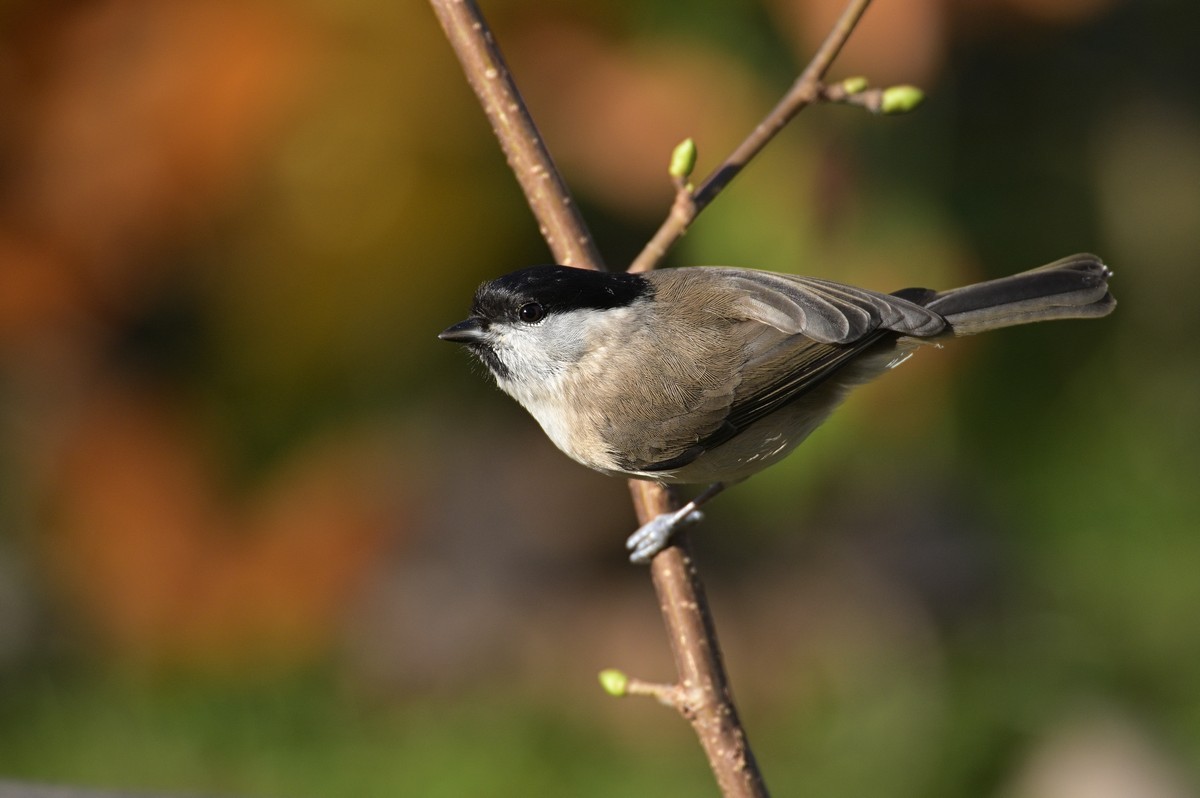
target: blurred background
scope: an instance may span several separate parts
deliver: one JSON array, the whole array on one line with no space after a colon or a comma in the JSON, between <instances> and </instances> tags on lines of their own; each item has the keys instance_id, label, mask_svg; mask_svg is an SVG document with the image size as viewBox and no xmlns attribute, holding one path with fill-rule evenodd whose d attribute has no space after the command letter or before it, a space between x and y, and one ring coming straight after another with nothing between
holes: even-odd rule
<instances>
[{"instance_id":1,"label":"blurred background","mask_svg":"<svg viewBox=\"0 0 1200 798\"><path fill-rule=\"evenodd\" d=\"M668 681L673 673L647 573L624 562L623 538L634 526L626 486L568 462L462 352L434 336L464 315L478 282L550 256L428 6L379 0L8 0L0 4L0 777L101 787L256 796L691 796L717 793L689 727L652 701L608 699L594 681L601 667ZM830 76L923 86L929 98L916 114L890 119L835 105L806 110L702 217L672 256L672 264L727 264L806 273L888 291L915 284L942 288L1023 270L1076 251L1097 251L1114 267L1119 310L1108 319L1019 328L930 350L858 394L793 457L720 498L695 538L744 718L768 780L778 795L1174 798L1195 795L1200 771L1200 312L1200 11L1180 0L878 0ZM495 0L483 8L610 265L627 264L664 216L672 196L665 165L672 145L693 135L706 174L780 97L839 12L842 0Z\"/></svg>"}]
</instances>

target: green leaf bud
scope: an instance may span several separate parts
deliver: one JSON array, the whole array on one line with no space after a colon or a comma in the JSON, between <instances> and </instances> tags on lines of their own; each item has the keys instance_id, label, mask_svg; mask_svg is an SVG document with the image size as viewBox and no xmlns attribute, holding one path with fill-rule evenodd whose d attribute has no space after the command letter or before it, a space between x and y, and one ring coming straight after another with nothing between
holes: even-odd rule
<instances>
[{"instance_id":1,"label":"green leaf bud","mask_svg":"<svg viewBox=\"0 0 1200 798\"><path fill-rule=\"evenodd\" d=\"M616 669L605 669L598 674L599 681L603 689L609 694L616 697L621 697L626 695L630 678L623 671Z\"/></svg>"},{"instance_id":2,"label":"green leaf bud","mask_svg":"<svg viewBox=\"0 0 1200 798\"><path fill-rule=\"evenodd\" d=\"M846 94L851 95L860 93L868 87L868 81L866 77L862 76L852 76L844 79L841 83L841 87Z\"/></svg>"},{"instance_id":3,"label":"green leaf bud","mask_svg":"<svg viewBox=\"0 0 1200 798\"><path fill-rule=\"evenodd\" d=\"M679 180L686 180L691 174L695 166L697 155L697 148L693 139L689 137L676 146L672 153L669 166L669 172L670 176Z\"/></svg>"},{"instance_id":4,"label":"green leaf bud","mask_svg":"<svg viewBox=\"0 0 1200 798\"><path fill-rule=\"evenodd\" d=\"M880 109L883 114L897 114L909 112L916 108L924 99L924 94L922 90L910 85L897 85L885 89L882 94Z\"/></svg>"}]
</instances>

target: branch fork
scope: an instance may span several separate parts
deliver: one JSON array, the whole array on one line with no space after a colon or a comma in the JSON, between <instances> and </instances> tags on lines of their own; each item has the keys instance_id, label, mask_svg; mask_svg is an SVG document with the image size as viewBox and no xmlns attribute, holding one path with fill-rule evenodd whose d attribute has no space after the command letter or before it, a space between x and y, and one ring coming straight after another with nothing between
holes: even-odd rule
<instances>
[{"instance_id":1,"label":"branch fork","mask_svg":"<svg viewBox=\"0 0 1200 798\"><path fill-rule=\"evenodd\" d=\"M677 669L678 683L665 684L633 679L616 670L601 672L601 682L611 695L647 695L676 710L691 723L724 796L767 796L767 790L737 715L701 580L691 556L688 534L683 530L651 561L650 570ZM429 0L476 93L557 262L581 268L604 269L600 254L546 149L475 0ZM824 83L825 74L858 23L871 0L848 0L847 6L815 54L791 88L742 143L695 188L689 180L696 158L695 144L686 140L673 153L669 171L676 190L670 211L661 226L628 268L632 273L654 269L697 217L764 146L800 111L817 101L848 103L878 113L904 112L921 101L920 91L912 87L869 88L865 79L853 78L833 84ZM630 479L630 489L640 524L683 506L673 491L658 483Z\"/></svg>"}]
</instances>

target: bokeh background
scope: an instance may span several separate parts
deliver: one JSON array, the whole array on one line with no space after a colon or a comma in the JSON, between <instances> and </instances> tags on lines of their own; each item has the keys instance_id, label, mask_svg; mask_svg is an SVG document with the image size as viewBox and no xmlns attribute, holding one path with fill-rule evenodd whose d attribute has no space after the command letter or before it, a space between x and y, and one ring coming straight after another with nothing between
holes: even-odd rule
<instances>
[{"instance_id":1,"label":"bokeh background","mask_svg":"<svg viewBox=\"0 0 1200 798\"><path fill-rule=\"evenodd\" d=\"M100 787L256 796L696 796L716 793L689 728L654 702L606 698L594 678L606 666L665 681L673 673L646 573L625 563L621 542L634 523L625 486L568 462L464 354L434 336L465 313L477 282L549 256L428 6L379 0L8 0L0 4L0 777ZM903 368L861 391L790 460L722 497L695 538L744 717L769 782L779 795L1177 798L1196 794L1200 768L1200 60L1200 11L1182 0L878 0L831 75L921 85L929 98L917 114L887 119L839 106L809 108L711 208L673 253L672 263L744 265L818 275L881 289L954 285L1022 270L1079 250L1099 251L1116 270L1117 313L1104 320L1019 328L922 352ZM484 9L610 265L628 263L669 207L669 148L690 134L710 169L783 93L840 8L841 0L496 0Z\"/></svg>"}]
</instances>

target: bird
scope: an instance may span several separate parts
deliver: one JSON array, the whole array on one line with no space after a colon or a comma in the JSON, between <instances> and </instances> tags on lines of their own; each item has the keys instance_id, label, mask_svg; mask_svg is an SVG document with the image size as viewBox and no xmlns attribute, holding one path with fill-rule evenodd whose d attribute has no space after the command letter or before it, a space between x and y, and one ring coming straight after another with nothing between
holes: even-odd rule
<instances>
[{"instance_id":1,"label":"bird","mask_svg":"<svg viewBox=\"0 0 1200 798\"><path fill-rule=\"evenodd\" d=\"M559 265L529 266L484 283L476 290L468 317L438 334L441 339L464 345L490 372L499 387L526 408L561 452L601 473L672 484L707 485L692 501L641 526L626 542L632 562L645 563L667 546L673 532L699 519L699 508L724 489L783 459L817 428L852 389L900 365L919 349L955 337L1038 321L1106 316L1117 304L1107 285L1113 272L1096 256L1084 252L1017 274L944 291L913 287L886 294L819 278L735 267L689 266L640 273L595 271Z\"/></svg>"}]
</instances>

